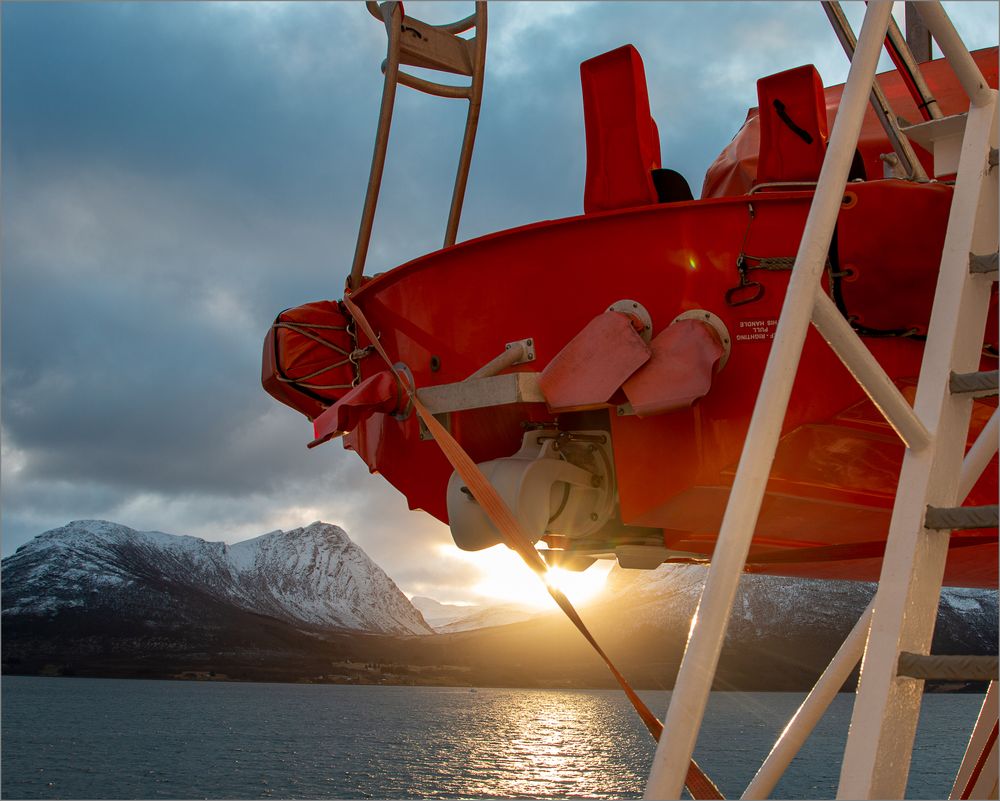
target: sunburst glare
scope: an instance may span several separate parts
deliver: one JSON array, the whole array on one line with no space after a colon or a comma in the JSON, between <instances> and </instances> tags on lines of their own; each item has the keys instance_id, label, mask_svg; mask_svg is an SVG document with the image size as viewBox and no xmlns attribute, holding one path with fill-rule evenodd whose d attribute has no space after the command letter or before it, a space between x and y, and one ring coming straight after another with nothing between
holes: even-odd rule
<instances>
[{"instance_id":1,"label":"sunburst glare","mask_svg":"<svg viewBox=\"0 0 1000 801\"><path fill-rule=\"evenodd\" d=\"M476 600L522 604L538 608L555 608L554 603L544 585L513 551L501 545L478 552L457 551L454 547L442 545L450 557L457 557L477 568L481 576L469 587L470 593ZM552 567L547 575L547 582L563 591L574 604L585 604L600 592L614 563L610 560L601 560L587 570L580 573Z\"/></svg>"}]
</instances>

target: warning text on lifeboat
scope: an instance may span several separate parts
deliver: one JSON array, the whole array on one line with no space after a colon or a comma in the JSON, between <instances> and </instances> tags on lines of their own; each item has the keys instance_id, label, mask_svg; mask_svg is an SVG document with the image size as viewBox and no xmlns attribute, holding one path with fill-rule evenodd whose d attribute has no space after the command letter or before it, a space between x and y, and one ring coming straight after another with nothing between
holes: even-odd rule
<instances>
[{"instance_id":1,"label":"warning text on lifeboat","mask_svg":"<svg viewBox=\"0 0 1000 801\"><path fill-rule=\"evenodd\" d=\"M778 321L776 319L758 319L744 320L739 322L737 331L735 337L736 341L749 341L772 340L774 336L775 329Z\"/></svg>"}]
</instances>

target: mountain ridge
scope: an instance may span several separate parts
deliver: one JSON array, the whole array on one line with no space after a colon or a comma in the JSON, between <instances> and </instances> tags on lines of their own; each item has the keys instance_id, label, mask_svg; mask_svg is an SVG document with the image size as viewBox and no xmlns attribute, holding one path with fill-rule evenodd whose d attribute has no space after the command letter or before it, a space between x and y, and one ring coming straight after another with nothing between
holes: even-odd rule
<instances>
[{"instance_id":1,"label":"mountain ridge","mask_svg":"<svg viewBox=\"0 0 1000 801\"><path fill-rule=\"evenodd\" d=\"M443 603L425 596L415 596L410 599L436 633L451 633L523 622L545 613L547 611L513 603L477 604L453 604Z\"/></svg>"},{"instance_id":2,"label":"mountain ridge","mask_svg":"<svg viewBox=\"0 0 1000 801\"><path fill-rule=\"evenodd\" d=\"M290 531L277 530L233 544L155 531L140 531L108 521L82 519L43 533L4 559L3 616L50 614L59 610L95 604L101 607L123 607L127 596L129 605L154 608L166 596L174 598L205 593L217 602L307 628L352 630L401 635L427 635L433 631L388 575L339 527L319 521ZM144 589L150 590L146 602L142 597Z\"/></svg>"}]
</instances>

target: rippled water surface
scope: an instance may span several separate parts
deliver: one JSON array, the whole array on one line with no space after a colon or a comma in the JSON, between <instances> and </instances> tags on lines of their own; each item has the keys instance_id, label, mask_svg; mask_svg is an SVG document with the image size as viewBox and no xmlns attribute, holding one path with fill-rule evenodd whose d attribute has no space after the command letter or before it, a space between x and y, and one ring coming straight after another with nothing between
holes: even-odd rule
<instances>
[{"instance_id":1,"label":"rippled water surface","mask_svg":"<svg viewBox=\"0 0 1000 801\"><path fill-rule=\"evenodd\" d=\"M57 678L3 677L2 684L2 797L7 798L349 798L564 797L639 798L654 750L649 737L620 693L609 691L566 691L309 685L197 683ZM797 693L714 693L696 757L729 797L738 797L803 696ZM926 696L908 798L946 798L982 696ZM841 695L776 790L779 798L828 798L834 796L852 696ZM646 692L643 697L659 715L665 711L670 693Z\"/></svg>"}]
</instances>

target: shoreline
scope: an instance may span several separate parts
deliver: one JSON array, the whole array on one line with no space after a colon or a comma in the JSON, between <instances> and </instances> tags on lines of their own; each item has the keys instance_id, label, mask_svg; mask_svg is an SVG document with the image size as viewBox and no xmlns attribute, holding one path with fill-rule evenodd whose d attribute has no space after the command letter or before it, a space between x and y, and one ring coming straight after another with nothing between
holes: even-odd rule
<instances>
[{"instance_id":1,"label":"shoreline","mask_svg":"<svg viewBox=\"0 0 1000 801\"><path fill-rule=\"evenodd\" d=\"M618 686L613 681L606 684L535 681L531 683L497 682L458 682L443 680L419 680L394 674L384 675L377 681L364 679L352 680L348 677L331 675L312 677L282 678L278 676L236 676L214 671L190 670L156 675L140 671L108 673L86 672L16 672L5 669L0 677L51 678L71 678L105 680L136 680L196 683L251 684L324 685L366 687L428 687L473 690L481 689L591 691L618 691ZM924 694L986 694L987 683L964 682L926 682ZM810 688L797 689L777 688L713 688L711 692L754 693L789 693L806 694ZM672 687L639 684L634 685L637 691L672 691ZM837 691L841 694L854 694L854 686L846 686Z\"/></svg>"}]
</instances>

